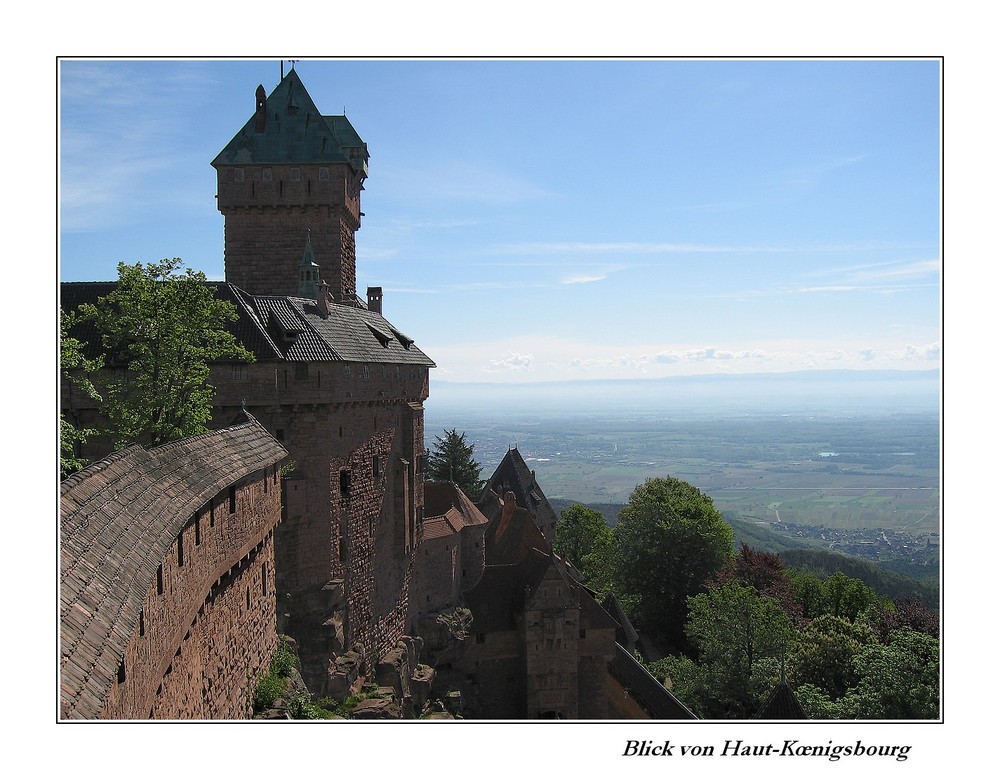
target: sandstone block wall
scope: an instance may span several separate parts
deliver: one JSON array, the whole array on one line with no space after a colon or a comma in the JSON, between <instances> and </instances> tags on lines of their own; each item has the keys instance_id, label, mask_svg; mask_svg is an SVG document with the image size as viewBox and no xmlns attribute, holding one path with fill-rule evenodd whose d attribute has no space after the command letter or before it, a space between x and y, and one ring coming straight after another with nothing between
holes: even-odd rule
<instances>
[{"instance_id":1,"label":"sandstone block wall","mask_svg":"<svg viewBox=\"0 0 1000 780\"><path fill-rule=\"evenodd\" d=\"M128 643L118 680L109 694L102 717L114 719L236 719L246 717L257 677L265 669L276 647L273 538L280 515L280 482L275 468L257 474L216 497L184 526L149 587L138 625Z\"/></svg>"},{"instance_id":2,"label":"sandstone block wall","mask_svg":"<svg viewBox=\"0 0 1000 780\"><path fill-rule=\"evenodd\" d=\"M294 467L285 480L285 518L276 535L276 560L279 593L291 619L287 629L301 642L304 679L318 694L326 690L330 656L361 644L367 664L373 664L406 634L411 565L423 510L423 400L428 396L427 368L391 364L263 362L249 365L215 365L211 381L217 387L215 424L222 424L243 405L287 448Z\"/></svg>"},{"instance_id":3,"label":"sandstone block wall","mask_svg":"<svg viewBox=\"0 0 1000 780\"><path fill-rule=\"evenodd\" d=\"M349 166L289 165L222 166L218 171L218 206L225 218L225 268L227 281L250 293L269 295L298 295L298 268L309 232L321 278L328 282L335 297L353 295L356 291L355 235L360 226L360 192L362 177Z\"/></svg>"}]
</instances>

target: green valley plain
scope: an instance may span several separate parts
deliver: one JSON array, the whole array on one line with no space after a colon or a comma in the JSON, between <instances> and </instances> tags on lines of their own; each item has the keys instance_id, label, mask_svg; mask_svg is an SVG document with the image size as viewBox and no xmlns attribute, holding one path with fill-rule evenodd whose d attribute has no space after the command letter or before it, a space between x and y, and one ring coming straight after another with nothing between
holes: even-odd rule
<instances>
[{"instance_id":1,"label":"green valley plain","mask_svg":"<svg viewBox=\"0 0 1000 780\"><path fill-rule=\"evenodd\" d=\"M636 485L651 477L672 475L693 484L709 495L731 523L778 535L788 546L833 551L858 556L921 579L936 579L940 532L940 434L937 373L816 373L514 386L433 384L425 422L428 447L445 428L465 432L485 473L490 473L509 447L516 447L536 473L538 484L558 509L576 501L601 509L611 524Z\"/></svg>"}]
</instances>

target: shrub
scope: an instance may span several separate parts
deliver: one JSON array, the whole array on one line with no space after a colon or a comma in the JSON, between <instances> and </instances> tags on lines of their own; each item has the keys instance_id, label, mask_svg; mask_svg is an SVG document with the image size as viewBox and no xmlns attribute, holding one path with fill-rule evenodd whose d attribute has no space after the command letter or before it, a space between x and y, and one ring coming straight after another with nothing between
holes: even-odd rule
<instances>
[{"instance_id":1,"label":"shrub","mask_svg":"<svg viewBox=\"0 0 1000 780\"><path fill-rule=\"evenodd\" d=\"M254 711L259 712L271 707L284 692L286 684L286 678L270 673L258 679L254 697Z\"/></svg>"}]
</instances>

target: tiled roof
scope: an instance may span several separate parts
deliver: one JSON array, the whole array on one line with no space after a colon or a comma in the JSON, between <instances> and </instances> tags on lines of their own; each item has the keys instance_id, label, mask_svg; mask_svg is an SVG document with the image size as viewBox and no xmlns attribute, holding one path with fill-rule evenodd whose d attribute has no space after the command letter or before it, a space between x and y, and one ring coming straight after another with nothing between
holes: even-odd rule
<instances>
[{"instance_id":1,"label":"tiled roof","mask_svg":"<svg viewBox=\"0 0 1000 780\"><path fill-rule=\"evenodd\" d=\"M366 146L344 115L322 116L297 74L293 68L265 99L266 124L263 132L256 132L256 112L213 161L213 166L229 164L347 163L359 171L367 171L368 152Z\"/></svg>"},{"instance_id":2,"label":"tiled roof","mask_svg":"<svg viewBox=\"0 0 1000 780\"><path fill-rule=\"evenodd\" d=\"M472 632L477 633L513 630L516 626L516 616L523 613L526 600L536 588L552 564L552 557L537 550L531 550L517 563L487 565L475 586L463 594L466 603L473 614Z\"/></svg>"},{"instance_id":3,"label":"tiled roof","mask_svg":"<svg viewBox=\"0 0 1000 780\"><path fill-rule=\"evenodd\" d=\"M466 527L486 524L488 520L456 484L448 482L426 482L424 486L424 504L425 518L422 525L424 540L447 537L457 533Z\"/></svg>"},{"instance_id":4,"label":"tiled roof","mask_svg":"<svg viewBox=\"0 0 1000 780\"><path fill-rule=\"evenodd\" d=\"M379 314L357 306L330 304L328 316L322 316L315 300L291 297L253 296L243 294L242 299L251 310L257 323L262 323L285 358L292 361L346 361L368 363L386 363L434 367L433 361L414 345L413 341Z\"/></svg>"},{"instance_id":5,"label":"tiled roof","mask_svg":"<svg viewBox=\"0 0 1000 780\"><path fill-rule=\"evenodd\" d=\"M70 718L97 718L127 645L134 632L147 591L175 538L193 514L226 487L252 472L278 463L288 452L250 415L244 424L146 450L136 445L111 456L66 479L61 486L60 524L61 548L60 603L61 684L62 716Z\"/></svg>"},{"instance_id":6,"label":"tiled roof","mask_svg":"<svg viewBox=\"0 0 1000 780\"><path fill-rule=\"evenodd\" d=\"M504 565L517 563L532 550L540 551L547 556L551 554L551 549L535 522L533 514L505 496L503 502L487 488L477 505L482 512L490 521L484 536L486 565Z\"/></svg>"},{"instance_id":7,"label":"tiled roof","mask_svg":"<svg viewBox=\"0 0 1000 780\"><path fill-rule=\"evenodd\" d=\"M413 340L380 315L360 306L330 304L328 317L321 315L315 301L301 298L251 295L230 284L211 282L211 286L218 298L229 301L236 307L238 319L226 327L258 360L321 361L342 361L434 367L434 362L414 344ZM61 286L61 307L67 311L75 310L82 303L93 303L114 290L115 282L64 282ZM87 344L89 357L100 353L100 337L92 323L83 320L74 327L71 334Z\"/></svg>"}]
</instances>

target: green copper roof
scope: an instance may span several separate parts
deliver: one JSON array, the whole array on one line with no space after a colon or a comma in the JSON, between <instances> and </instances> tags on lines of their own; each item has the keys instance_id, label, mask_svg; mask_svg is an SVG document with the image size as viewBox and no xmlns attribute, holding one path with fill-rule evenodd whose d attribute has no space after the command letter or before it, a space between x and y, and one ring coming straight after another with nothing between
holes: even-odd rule
<instances>
[{"instance_id":1,"label":"green copper roof","mask_svg":"<svg viewBox=\"0 0 1000 780\"><path fill-rule=\"evenodd\" d=\"M368 155L367 147L344 115L322 116L296 72L292 69L266 99L260 117L256 111L240 131L213 161L213 166L232 164L349 164L356 170L366 174Z\"/></svg>"}]
</instances>

